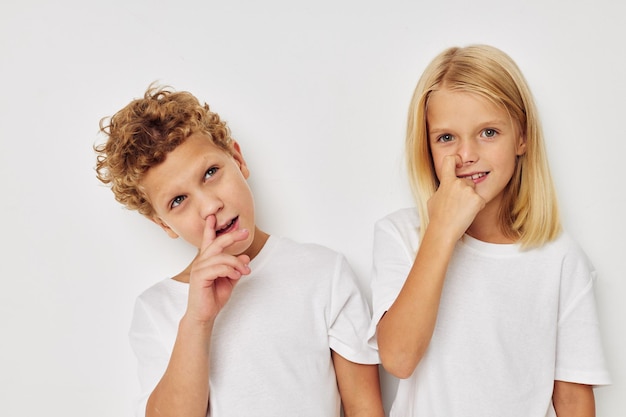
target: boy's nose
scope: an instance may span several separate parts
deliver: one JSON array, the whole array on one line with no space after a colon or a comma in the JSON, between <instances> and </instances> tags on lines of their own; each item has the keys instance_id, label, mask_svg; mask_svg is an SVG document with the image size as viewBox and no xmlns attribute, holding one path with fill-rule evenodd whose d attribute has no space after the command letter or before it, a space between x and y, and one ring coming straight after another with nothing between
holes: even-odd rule
<instances>
[{"instance_id":1,"label":"boy's nose","mask_svg":"<svg viewBox=\"0 0 626 417\"><path fill-rule=\"evenodd\" d=\"M200 214L203 219L206 219L208 216L217 214L223 207L223 202L218 198L216 196L204 194L198 198L197 201L199 205L198 209Z\"/></svg>"}]
</instances>

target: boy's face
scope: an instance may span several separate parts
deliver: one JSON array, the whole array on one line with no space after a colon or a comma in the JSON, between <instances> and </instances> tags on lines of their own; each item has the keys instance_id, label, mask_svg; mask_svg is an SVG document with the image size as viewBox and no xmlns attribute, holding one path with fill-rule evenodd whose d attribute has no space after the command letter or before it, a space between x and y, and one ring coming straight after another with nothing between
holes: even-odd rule
<instances>
[{"instance_id":1,"label":"boy's face","mask_svg":"<svg viewBox=\"0 0 626 417\"><path fill-rule=\"evenodd\" d=\"M255 221L253 196L246 180L249 175L249 171L236 142L231 155L214 145L206 135L199 133L192 135L168 155L163 163L149 169L142 181L141 185L155 211L153 220L173 238L181 237L196 247L201 248L206 219L213 214L216 218L215 225L216 236L240 229L249 229L249 235L246 240L238 242L225 250L231 254L240 254L246 252L253 242L255 234Z\"/></svg>"}]
</instances>

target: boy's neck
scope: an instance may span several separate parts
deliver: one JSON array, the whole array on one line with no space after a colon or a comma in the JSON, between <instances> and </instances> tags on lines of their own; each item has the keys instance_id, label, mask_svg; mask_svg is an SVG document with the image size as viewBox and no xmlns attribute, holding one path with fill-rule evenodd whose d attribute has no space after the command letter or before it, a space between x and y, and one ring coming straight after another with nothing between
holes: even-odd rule
<instances>
[{"instance_id":1,"label":"boy's neck","mask_svg":"<svg viewBox=\"0 0 626 417\"><path fill-rule=\"evenodd\" d=\"M246 251L243 253L249 256L250 260L254 259L262 249L269 238L269 234L264 232L255 226L255 229L253 241Z\"/></svg>"}]
</instances>

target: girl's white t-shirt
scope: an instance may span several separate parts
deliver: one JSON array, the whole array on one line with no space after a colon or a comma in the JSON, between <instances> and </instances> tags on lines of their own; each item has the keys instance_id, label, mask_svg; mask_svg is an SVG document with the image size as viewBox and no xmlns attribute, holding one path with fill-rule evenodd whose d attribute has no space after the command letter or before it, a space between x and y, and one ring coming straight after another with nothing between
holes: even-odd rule
<instances>
[{"instance_id":1,"label":"girl's white t-shirt","mask_svg":"<svg viewBox=\"0 0 626 417\"><path fill-rule=\"evenodd\" d=\"M555 415L551 399L555 380L595 385L609 384L610 380L604 359L593 289L596 272L580 248L564 233L557 240L537 249L522 251L518 245L488 244L465 235L458 243L448 269L434 333L427 351L411 377L399 381L397 394L391 412L391 417L429 416L466 417L508 416L539 417ZM412 266L418 246L419 222L416 208L399 210L377 222L375 229L372 290L373 300L373 321L369 330L369 343L376 348L376 325L395 300Z\"/></svg>"}]
</instances>

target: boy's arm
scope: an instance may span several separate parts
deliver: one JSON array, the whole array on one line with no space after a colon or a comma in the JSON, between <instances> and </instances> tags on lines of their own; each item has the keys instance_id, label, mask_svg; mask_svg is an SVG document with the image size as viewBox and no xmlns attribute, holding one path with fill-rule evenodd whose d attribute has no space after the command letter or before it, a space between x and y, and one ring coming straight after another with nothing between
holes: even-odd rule
<instances>
[{"instance_id":1,"label":"boy's arm","mask_svg":"<svg viewBox=\"0 0 626 417\"><path fill-rule=\"evenodd\" d=\"M387 371L398 378L409 378L429 345L434 329L447 268L456 244L471 224L479 211L484 207L485 201L474 191L474 185L470 180L457 178L455 172L458 157L450 155L445 157L440 187L428 202L430 221L421 239L420 246L413 265L405 282L397 298L378 323L377 330L377 341L382 364Z\"/></svg>"},{"instance_id":2,"label":"boy's arm","mask_svg":"<svg viewBox=\"0 0 626 417\"><path fill-rule=\"evenodd\" d=\"M184 317L180 323L176 340L168 366L163 376L150 396L146 408L146 417L159 416L174 416L183 415L191 417L206 417L208 409L209 387L209 375L210 341L213 324L193 322Z\"/></svg>"},{"instance_id":3,"label":"boy's arm","mask_svg":"<svg viewBox=\"0 0 626 417\"><path fill-rule=\"evenodd\" d=\"M168 366L163 376L149 397L146 409L146 417L166 417L171 416L206 417L208 411L211 337L215 318L230 297L235 284L241 276L250 272L248 267L249 259L246 255L235 256L224 253L224 249L236 242L247 238L249 231L241 230L223 235L216 239L214 230L215 222L214 216L209 216L206 223L202 246L197 257L191 265L189 281L189 298L186 312L180 322L176 339Z\"/></svg>"},{"instance_id":4,"label":"boy's arm","mask_svg":"<svg viewBox=\"0 0 626 417\"><path fill-rule=\"evenodd\" d=\"M378 365L369 365L359 364L349 361L335 352L331 350L339 390L341 397L342 405L345 417L384 417L379 378Z\"/></svg>"},{"instance_id":5,"label":"boy's arm","mask_svg":"<svg viewBox=\"0 0 626 417\"><path fill-rule=\"evenodd\" d=\"M588 385L559 381L555 381L553 395L553 404L558 417L595 417L595 400L592 386Z\"/></svg>"}]
</instances>

